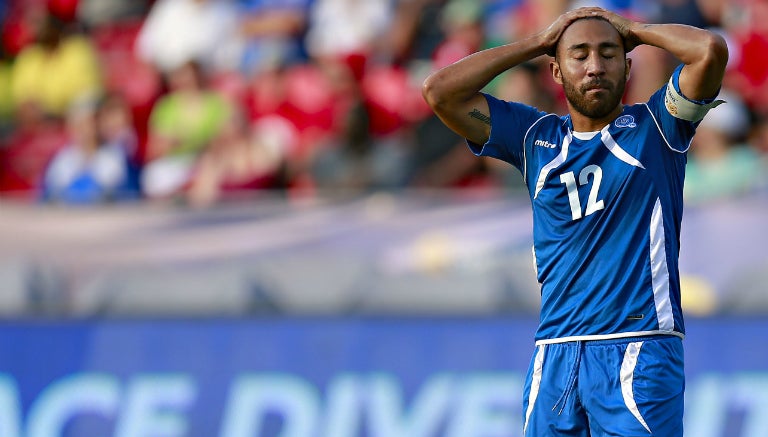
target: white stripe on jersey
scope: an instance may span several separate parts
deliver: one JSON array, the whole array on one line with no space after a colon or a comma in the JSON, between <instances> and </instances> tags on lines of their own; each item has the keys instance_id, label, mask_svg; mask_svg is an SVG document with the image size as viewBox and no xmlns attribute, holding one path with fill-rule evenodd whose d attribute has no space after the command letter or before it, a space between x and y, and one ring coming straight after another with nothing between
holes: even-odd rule
<instances>
[{"instance_id":1,"label":"white stripe on jersey","mask_svg":"<svg viewBox=\"0 0 768 437\"><path fill-rule=\"evenodd\" d=\"M533 128L535 126L544 119L551 116L557 117L557 114L546 114L538 119L533 123L531 125L527 130L524 136L523 140L523 144L526 144L527 138L529 134ZM523 147L523 159L522 172L523 180L527 182L527 160L526 147Z\"/></svg>"},{"instance_id":2,"label":"white stripe on jersey","mask_svg":"<svg viewBox=\"0 0 768 437\"><path fill-rule=\"evenodd\" d=\"M660 199L657 198L651 218L650 227L650 262L652 278L652 284L659 328L661 330L674 330L674 320L672 307L670 298L669 279L669 274L666 257L665 238L662 209Z\"/></svg>"},{"instance_id":3,"label":"white stripe on jersey","mask_svg":"<svg viewBox=\"0 0 768 437\"><path fill-rule=\"evenodd\" d=\"M601 130L601 138L602 142L609 150L612 154L622 161L633 166L645 169L645 167L641 163L622 148L614 139L609 132L608 129L611 125L610 124Z\"/></svg>"},{"instance_id":4,"label":"white stripe on jersey","mask_svg":"<svg viewBox=\"0 0 768 437\"><path fill-rule=\"evenodd\" d=\"M539 174L534 195L535 200L538 194L545 184L548 173L559 166L564 163L567 157L569 146L572 140L572 134L569 130L563 141L560 154L542 168Z\"/></svg>"}]
</instances>

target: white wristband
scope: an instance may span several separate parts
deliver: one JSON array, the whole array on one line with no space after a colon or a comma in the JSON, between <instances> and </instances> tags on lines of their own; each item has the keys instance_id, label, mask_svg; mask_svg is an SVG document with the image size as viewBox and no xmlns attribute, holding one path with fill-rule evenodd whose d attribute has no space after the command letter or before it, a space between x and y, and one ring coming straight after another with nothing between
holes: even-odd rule
<instances>
[{"instance_id":1,"label":"white wristband","mask_svg":"<svg viewBox=\"0 0 768 437\"><path fill-rule=\"evenodd\" d=\"M716 100L707 104L702 104L693 102L687 99L678 92L675 88L671 77L667 87L665 98L665 105L668 112L673 116L680 119L692 122L700 122L705 116L709 110L725 102L724 100Z\"/></svg>"}]
</instances>

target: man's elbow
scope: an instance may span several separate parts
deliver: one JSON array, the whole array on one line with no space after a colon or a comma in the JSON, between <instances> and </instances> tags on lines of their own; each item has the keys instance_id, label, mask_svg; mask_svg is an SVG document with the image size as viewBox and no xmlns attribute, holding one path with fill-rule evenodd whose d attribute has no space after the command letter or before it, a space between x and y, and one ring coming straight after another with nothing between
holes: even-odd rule
<instances>
[{"instance_id":1,"label":"man's elbow","mask_svg":"<svg viewBox=\"0 0 768 437\"><path fill-rule=\"evenodd\" d=\"M423 83L422 88L422 96L429 106L434 110L446 105L445 104L445 93L440 90L439 81L435 76L435 74L431 74Z\"/></svg>"},{"instance_id":2,"label":"man's elbow","mask_svg":"<svg viewBox=\"0 0 768 437\"><path fill-rule=\"evenodd\" d=\"M705 60L710 67L713 68L724 71L727 65L729 57L729 53L727 43L724 37L718 34L710 32L706 42L706 58Z\"/></svg>"},{"instance_id":3,"label":"man's elbow","mask_svg":"<svg viewBox=\"0 0 768 437\"><path fill-rule=\"evenodd\" d=\"M422 96L431 108L438 114L443 111L447 111L465 102L469 98L464 96L465 93L458 89L455 79L442 70L433 73L424 80L422 87Z\"/></svg>"}]
</instances>

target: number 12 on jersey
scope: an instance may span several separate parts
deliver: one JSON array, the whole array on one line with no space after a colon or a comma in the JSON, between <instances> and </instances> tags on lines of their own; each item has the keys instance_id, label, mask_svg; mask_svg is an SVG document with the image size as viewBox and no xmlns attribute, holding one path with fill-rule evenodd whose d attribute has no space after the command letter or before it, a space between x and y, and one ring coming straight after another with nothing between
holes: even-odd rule
<instances>
[{"instance_id":1,"label":"number 12 on jersey","mask_svg":"<svg viewBox=\"0 0 768 437\"><path fill-rule=\"evenodd\" d=\"M574 172L568 172L561 175L560 180L566 187L572 215L572 220L578 220L604 208L604 201L597 199L599 189L602 179L602 169L596 165L589 165L579 172L578 185L583 186L589 184L589 176L592 175L592 185L589 192L586 209L582 215L581 202L579 196L576 178Z\"/></svg>"}]
</instances>

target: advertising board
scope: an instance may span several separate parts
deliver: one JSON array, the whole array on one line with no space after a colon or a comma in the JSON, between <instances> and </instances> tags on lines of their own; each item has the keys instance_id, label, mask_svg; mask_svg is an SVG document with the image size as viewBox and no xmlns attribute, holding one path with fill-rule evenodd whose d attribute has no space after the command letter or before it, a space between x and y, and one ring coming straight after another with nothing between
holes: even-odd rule
<instances>
[{"instance_id":1,"label":"advertising board","mask_svg":"<svg viewBox=\"0 0 768 437\"><path fill-rule=\"evenodd\" d=\"M522 426L522 387L531 352L535 320L491 318L413 318L241 319L5 322L0 330L0 436L9 437L395 437L518 437ZM760 319L700 319L689 321L686 341L687 377L686 435L701 437L768 437L768 322Z\"/></svg>"}]
</instances>

